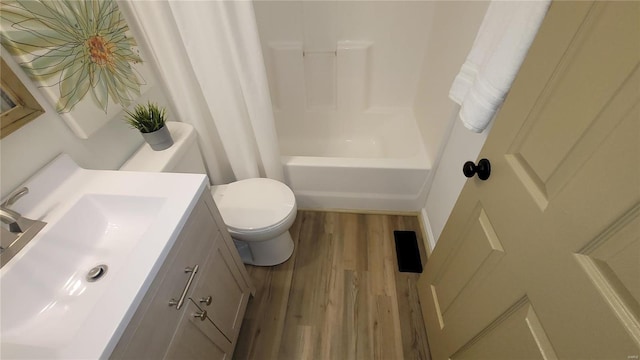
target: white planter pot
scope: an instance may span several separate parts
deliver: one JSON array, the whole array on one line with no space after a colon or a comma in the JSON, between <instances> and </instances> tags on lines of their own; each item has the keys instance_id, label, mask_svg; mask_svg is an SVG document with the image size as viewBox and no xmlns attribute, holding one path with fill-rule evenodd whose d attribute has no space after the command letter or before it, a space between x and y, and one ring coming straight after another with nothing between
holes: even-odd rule
<instances>
[{"instance_id":1,"label":"white planter pot","mask_svg":"<svg viewBox=\"0 0 640 360\"><path fill-rule=\"evenodd\" d=\"M165 150L173 145L173 140L167 126L163 126L162 128L156 131L148 133L141 133L146 142L150 145L153 150L158 151Z\"/></svg>"}]
</instances>

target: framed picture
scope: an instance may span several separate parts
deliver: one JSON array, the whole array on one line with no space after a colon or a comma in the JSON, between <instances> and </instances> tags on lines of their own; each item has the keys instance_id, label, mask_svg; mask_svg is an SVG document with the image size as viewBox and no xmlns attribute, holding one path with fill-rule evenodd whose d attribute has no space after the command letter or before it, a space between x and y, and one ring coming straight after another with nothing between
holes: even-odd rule
<instances>
[{"instance_id":1,"label":"framed picture","mask_svg":"<svg viewBox=\"0 0 640 360\"><path fill-rule=\"evenodd\" d=\"M116 2L112 0L31 0L27 1L13 0L3 0L0 4L0 28L2 45L16 60L78 137L86 139L132 103L151 86L149 82L152 78L149 66L144 63L136 42Z\"/></svg>"}]
</instances>

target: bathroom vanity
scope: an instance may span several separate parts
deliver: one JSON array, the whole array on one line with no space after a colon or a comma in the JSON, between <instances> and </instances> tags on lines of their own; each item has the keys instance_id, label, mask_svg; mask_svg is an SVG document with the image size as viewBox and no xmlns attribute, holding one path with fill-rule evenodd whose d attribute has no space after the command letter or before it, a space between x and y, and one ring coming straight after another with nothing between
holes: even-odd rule
<instances>
[{"instance_id":1,"label":"bathroom vanity","mask_svg":"<svg viewBox=\"0 0 640 360\"><path fill-rule=\"evenodd\" d=\"M249 277L210 193L206 175L92 170L82 169L63 153L23 184L30 191L11 207L23 217L44 222L45 226L20 250L0 268L1 293L0 358L92 359L117 358L154 359L170 358L191 359L225 359L232 355L249 297L254 290Z\"/></svg>"},{"instance_id":2,"label":"bathroom vanity","mask_svg":"<svg viewBox=\"0 0 640 360\"><path fill-rule=\"evenodd\" d=\"M254 291L244 267L228 234L211 196L206 191L200 198L178 238L113 352L110 358L152 359L173 358L188 359L231 359L250 293Z\"/></svg>"}]
</instances>

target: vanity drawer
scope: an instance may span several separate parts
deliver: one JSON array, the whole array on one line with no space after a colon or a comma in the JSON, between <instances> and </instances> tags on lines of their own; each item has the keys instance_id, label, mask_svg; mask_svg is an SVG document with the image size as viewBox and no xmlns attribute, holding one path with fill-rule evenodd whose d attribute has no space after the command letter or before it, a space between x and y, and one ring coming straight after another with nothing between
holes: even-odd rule
<instances>
[{"instance_id":1,"label":"vanity drawer","mask_svg":"<svg viewBox=\"0 0 640 360\"><path fill-rule=\"evenodd\" d=\"M159 359L164 357L177 325L184 313L184 308L189 303L188 298L204 267L204 263L211 249L220 238L219 232L210 212L202 196L191 214L182 231L139 306L111 355L111 358ZM191 287L185 295L183 308L178 310L176 305L169 306L171 300L179 300L192 273L185 272L185 268L192 268L198 264L199 270L194 276ZM203 194L208 196L208 191Z\"/></svg>"}]
</instances>

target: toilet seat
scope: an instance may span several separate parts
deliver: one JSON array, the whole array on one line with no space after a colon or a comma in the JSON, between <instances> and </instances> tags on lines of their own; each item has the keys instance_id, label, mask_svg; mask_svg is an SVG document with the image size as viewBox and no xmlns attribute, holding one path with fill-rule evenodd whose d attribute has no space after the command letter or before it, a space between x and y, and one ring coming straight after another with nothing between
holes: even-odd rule
<instances>
[{"instance_id":1,"label":"toilet seat","mask_svg":"<svg viewBox=\"0 0 640 360\"><path fill-rule=\"evenodd\" d=\"M290 237L288 230L292 225L296 218L296 212L292 211L290 216L289 216L281 222L271 227L249 230L243 229L227 228L228 231L232 238L250 243L260 242L273 239L284 234Z\"/></svg>"},{"instance_id":2,"label":"toilet seat","mask_svg":"<svg viewBox=\"0 0 640 360\"><path fill-rule=\"evenodd\" d=\"M228 229L231 233L244 234L258 233L275 229L290 223L291 219L295 219L296 211L295 197L291 189L281 182L272 179L262 178L253 178L238 181L225 185L214 187L212 192L215 202Z\"/></svg>"}]
</instances>

